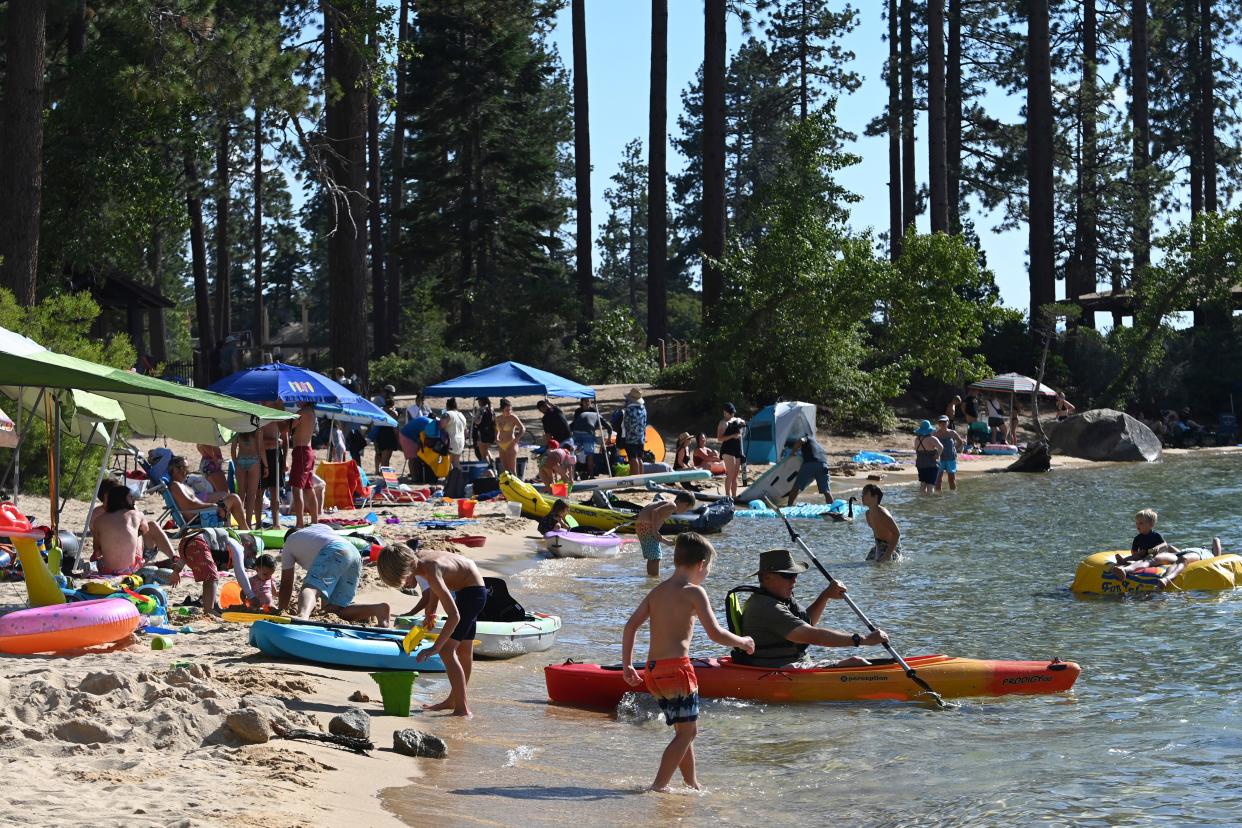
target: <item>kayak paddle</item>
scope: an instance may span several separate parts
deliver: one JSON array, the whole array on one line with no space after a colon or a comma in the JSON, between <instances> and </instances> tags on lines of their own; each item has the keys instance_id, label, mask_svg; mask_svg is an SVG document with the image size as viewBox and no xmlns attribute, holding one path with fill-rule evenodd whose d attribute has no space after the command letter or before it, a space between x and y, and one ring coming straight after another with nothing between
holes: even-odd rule
<instances>
[{"instance_id":1,"label":"kayak paddle","mask_svg":"<svg viewBox=\"0 0 1242 828\"><path fill-rule=\"evenodd\" d=\"M407 631L388 627L380 627L342 624L310 620L289 616L238 611L224 611L221 616L223 620L231 622L250 623L257 621L267 621L275 623L308 626L361 632L398 637L404 637ZM437 634L431 634L433 638Z\"/></svg>"},{"instance_id":2,"label":"kayak paddle","mask_svg":"<svg viewBox=\"0 0 1242 828\"><path fill-rule=\"evenodd\" d=\"M944 709L958 706L945 701L895 650L889 642L882 644L909 678L925 691L919 695L929 695L939 709ZM836 581L820 562L803 540L789 520L771 500L765 497L764 501L783 521L791 538L810 559L825 578L829 581L830 585ZM848 595L844 594L842 598L869 630L873 632L878 629Z\"/></svg>"}]
</instances>

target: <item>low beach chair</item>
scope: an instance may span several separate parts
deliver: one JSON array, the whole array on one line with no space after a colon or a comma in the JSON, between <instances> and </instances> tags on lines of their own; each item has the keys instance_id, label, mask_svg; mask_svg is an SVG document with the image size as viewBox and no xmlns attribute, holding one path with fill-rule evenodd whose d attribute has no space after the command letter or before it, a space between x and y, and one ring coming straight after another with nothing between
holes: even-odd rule
<instances>
[{"instance_id":1,"label":"low beach chair","mask_svg":"<svg viewBox=\"0 0 1242 828\"><path fill-rule=\"evenodd\" d=\"M180 538L188 531L192 529L222 526L226 524L218 517L216 505L211 506L184 513L177 505L174 498L167 478L165 478L161 492L165 503L165 512L158 522L162 523L166 517L170 517L175 523L177 528L176 532L169 535L173 538Z\"/></svg>"},{"instance_id":2,"label":"low beach chair","mask_svg":"<svg viewBox=\"0 0 1242 828\"><path fill-rule=\"evenodd\" d=\"M391 467L380 467L380 472L383 483L382 487L378 485L374 496L375 500L390 504L408 504L422 502L425 498L418 497L404 485L400 483L396 470Z\"/></svg>"}]
</instances>

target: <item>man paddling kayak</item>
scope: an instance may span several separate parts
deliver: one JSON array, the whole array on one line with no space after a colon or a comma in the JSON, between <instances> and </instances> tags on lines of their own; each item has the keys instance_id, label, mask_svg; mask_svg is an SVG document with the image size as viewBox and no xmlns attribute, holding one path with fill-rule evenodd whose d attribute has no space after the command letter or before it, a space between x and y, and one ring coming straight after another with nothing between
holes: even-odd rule
<instances>
[{"instance_id":1,"label":"man paddling kayak","mask_svg":"<svg viewBox=\"0 0 1242 828\"><path fill-rule=\"evenodd\" d=\"M794 562L791 552L782 548L762 552L758 571L759 587L745 590L753 593L741 611L739 634L754 638L755 648L753 655L735 649L731 655L737 664L766 667L783 667L802 660L809 646L841 647L885 644L888 640L887 633L878 629L865 635L816 626L829 600L844 598L846 587L838 581L832 581L805 611L792 596L797 577L809 568L805 562ZM839 662L835 666L867 665L871 663L862 658L852 657Z\"/></svg>"}]
</instances>

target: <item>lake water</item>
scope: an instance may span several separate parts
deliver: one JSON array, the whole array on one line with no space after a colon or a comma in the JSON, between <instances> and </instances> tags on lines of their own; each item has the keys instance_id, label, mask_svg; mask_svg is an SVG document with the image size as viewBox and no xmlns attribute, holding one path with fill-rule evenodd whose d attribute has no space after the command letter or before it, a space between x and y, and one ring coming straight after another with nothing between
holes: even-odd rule
<instances>
[{"instance_id":1,"label":"lake water","mask_svg":"<svg viewBox=\"0 0 1242 828\"><path fill-rule=\"evenodd\" d=\"M420 784L387 792L386 804L413 825L475 825L562 826L586 820L595 825L1011 825L1238 824L1242 819L1242 695L1242 593L1166 594L1134 598L1076 598L1067 589L1077 562L1089 552L1129 547L1135 510L1151 506L1160 512L1159 530L1175 545L1206 545L1218 534L1228 550L1241 548L1242 457L1204 454L1155 464L1109 466L1032 476L996 475L964 481L959 493L922 497L908 487L891 489L885 501L902 527L906 561L884 566L860 562L870 544L867 526L799 521L805 540L904 656L935 652L986 658L1043 659L1058 656L1081 663L1083 672L1071 694L963 700L960 710L942 711L896 702L784 706L706 700L695 750L706 794L644 795L670 733L648 697L606 715L548 705L541 667L568 658L617 663L622 624L650 585L637 554L614 560L545 560L513 579L511 589L527 607L561 614L566 624L554 651L478 667L471 687L476 715L474 721L421 720L453 742L458 735L466 762L421 763L427 774ZM719 616L723 594L754 571L759 550L789 544L779 520L738 520L713 539L719 554L706 586ZM831 602L821 623L850 631L863 628L843 602ZM824 585L814 570L801 577L796 595L808 604ZM699 634L696 655L724 654Z\"/></svg>"}]
</instances>

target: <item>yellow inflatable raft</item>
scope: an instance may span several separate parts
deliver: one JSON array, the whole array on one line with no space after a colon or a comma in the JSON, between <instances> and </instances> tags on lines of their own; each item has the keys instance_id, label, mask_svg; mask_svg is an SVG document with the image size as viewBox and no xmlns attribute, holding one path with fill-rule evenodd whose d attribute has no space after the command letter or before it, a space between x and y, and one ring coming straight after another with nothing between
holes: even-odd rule
<instances>
[{"instance_id":1,"label":"yellow inflatable raft","mask_svg":"<svg viewBox=\"0 0 1242 828\"><path fill-rule=\"evenodd\" d=\"M523 513L527 517L538 519L547 515L556 498L539 494L531 485L504 471L499 478L499 485L502 493L508 501L521 504ZM607 531L619 527L626 527L632 532L635 514L628 511L617 511L584 505L570 501L570 513L581 526Z\"/></svg>"},{"instance_id":2,"label":"yellow inflatable raft","mask_svg":"<svg viewBox=\"0 0 1242 828\"><path fill-rule=\"evenodd\" d=\"M1166 567L1155 567L1130 573L1124 581L1117 577L1110 563L1119 552L1113 551L1091 554L1079 564L1070 590L1077 593L1115 595L1159 591L1158 581ZM1169 585L1168 591L1215 591L1231 589L1242 586L1242 555L1226 554L1221 556L1189 564Z\"/></svg>"}]
</instances>

